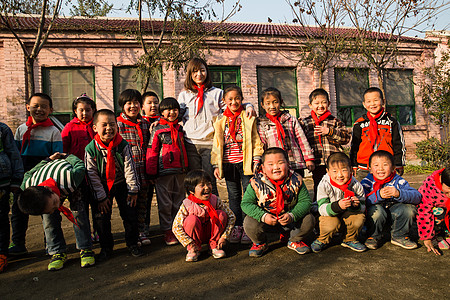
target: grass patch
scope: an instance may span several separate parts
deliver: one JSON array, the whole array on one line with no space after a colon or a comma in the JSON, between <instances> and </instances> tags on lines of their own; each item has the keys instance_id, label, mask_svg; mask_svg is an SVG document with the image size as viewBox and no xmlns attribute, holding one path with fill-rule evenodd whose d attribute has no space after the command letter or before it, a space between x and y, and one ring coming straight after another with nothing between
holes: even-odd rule
<instances>
[{"instance_id":1,"label":"grass patch","mask_svg":"<svg viewBox=\"0 0 450 300\"><path fill-rule=\"evenodd\" d=\"M429 166L411 165L406 165L404 168L405 175L406 174L425 174L434 172L436 169L435 167Z\"/></svg>"}]
</instances>

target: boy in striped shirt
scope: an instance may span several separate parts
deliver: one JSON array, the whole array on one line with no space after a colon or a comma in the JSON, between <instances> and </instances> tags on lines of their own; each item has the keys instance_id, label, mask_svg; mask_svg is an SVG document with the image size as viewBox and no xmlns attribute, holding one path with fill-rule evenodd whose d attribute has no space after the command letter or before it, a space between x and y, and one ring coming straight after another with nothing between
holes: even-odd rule
<instances>
[{"instance_id":1,"label":"boy in striped shirt","mask_svg":"<svg viewBox=\"0 0 450 300\"><path fill-rule=\"evenodd\" d=\"M80 249L81 263L81 267L87 267L95 264L94 252L92 250L92 241L90 237L89 221L86 213L82 195L78 187L84 178L85 174L85 169L84 162L75 156L71 155L67 156L58 152L46 159L42 161L24 175L24 179L21 188L23 191L18 201L19 207L23 213L33 215L42 215L46 241L47 253L53 256L48 266L48 270L51 271L62 269L67 258L66 249L66 245L61 225L60 211L73 223L75 233L77 249ZM70 210L62 205L63 201L68 196L70 203Z\"/></svg>"}]
</instances>

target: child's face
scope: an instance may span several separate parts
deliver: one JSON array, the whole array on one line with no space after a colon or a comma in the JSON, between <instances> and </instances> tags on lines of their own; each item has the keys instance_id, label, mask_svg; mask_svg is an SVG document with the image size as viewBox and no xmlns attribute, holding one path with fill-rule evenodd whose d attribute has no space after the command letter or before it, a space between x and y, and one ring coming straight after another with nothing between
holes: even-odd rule
<instances>
[{"instance_id":1,"label":"child's face","mask_svg":"<svg viewBox=\"0 0 450 300\"><path fill-rule=\"evenodd\" d=\"M84 122L88 122L92 120L94 112L94 111L91 106L92 105L82 102L81 102L77 104L76 110L75 112L78 119Z\"/></svg>"},{"instance_id":2,"label":"child's face","mask_svg":"<svg viewBox=\"0 0 450 300\"><path fill-rule=\"evenodd\" d=\"M28 111L29 111L34 123L39 123L45 121L48 117L53 111L48 100L37 96L35 96L30 99L30 103L26 105L27 112Z\"/></svg>"},{"instance_id":3,"label":"child's face","mask_svg":"<svg viewBox=\"0 0 450 300\"><path fill-rule=\"evenodd\" d=\"M388 158L384 157L373 157L371 161L370 168L370 170L374 177L379 180L383 180L388 177L393 173L395 169L391 162Z\"/></svg>"},{"instance_id":4,"label":"child's face","mask_svg":"<svg viewBox=\"0 0 450 300\"><path fill-rule=\"evenodd\" d=\"M271 95L269 95L265 97L263 101L262 106L266 112L273 116L275 116L280 112L281 102L280 100L275 97Z\"/></svg>"},{"instance_id":5,"label":"child's face","mask_svg":"<svg viewBox=\"0 0 450 300\"><path fill-rule=\"evenodd\" d=\"M381 95L377 92L368 92L364 97L363 105L368 112L373 116L374 116L380 112L383 106L384 102L380 96Z\"/></svg>"},{"instance_id":6,"label":"child's face","mask_svg":"<svg viewBox=\"0 0 450 300\"><path fill-rule=\"evenodd\" d=\"M171 122L175 121L178 118L179 110L176 108L172 109L166 109L161 113L163 118L164 118Z\"/></svg>"},{"instance_id":7,"label":"child's face","mask_svg":"<svg viewBox=\"0 0 450 300\"><path fill-rule=\"evenodd\" d=\"M442 191L446 196L446 197L450 198L450 187L443 183L442 184Z\"/></svg>"},{"instance_id":8,"label":"child's face","mask_svg":"<svg viewBox=\"0 0 450 300\"><path fill-rule=\"evenodd\" d=\"M114 138L118 131L116 120L114 116L108 115L99 115L97 119L97 123L93 125L93 129L99 136L102 142L107 143L108 143Z\"/></svg>"},{"instance_id":9,"label":"child's face","mask_svg":"<svg viewBox=\"0 0 450 300\"><path fill-rule=\"evenodd\" d=\"M328 109L330 104L326 97L323 95L317 95L309 105L310 109L315 112L315 113L318 117L324 114Z\"/></svg>"},{"instance_id":10,"label":"child's face","mask_svg":"<svg viewBox=\"0 0 450 300\"><path fill-rule=\"evenodd\" d=\"M262 165L262 170L267 177L275 181L284 180L288 174L289 169L289 165L285 157L282 153L277 153L273 154L269 154L265 156L264 162Z\"/></svg>"},{"instance_id":11,"label":"child's face","mask_svg":"<svg viewBox=\"0 0 450 300\"><path fill-rule=\"evenodd\" d=\"M123 111L127 117L133 120L136 120L138 116L141 109L141 107L140 103L136 100L130 100L132 101L128 101L124 104Z\"/></svg>"},{"instance_id":12,"label":"child's face","mask_svg":"<svg viewBox=\"0 0 450 300\"><path fill-rule=\"evenodd\" d=\"M202 64L199 69L195 70L192 71L191 77L195 84L199 85L198 86L202 85L205 80L207 76L207 72L206 67Z\"/></svg>"},{"instance_id":13,"label":"child's face","mask_svg":"<svg viewBox=\"0 0 450 300\"><path fill-rule=\"evenodd\" d=\"M47 202L45 208L43 212L43 214L50 214L52 213L60 207L61 203L60 198L57 194L53 192L51 196L47 198Z\"/></svg>"},{"instance_id":14,"label":"child's face","mask_svg":"<svg viewBox=\"0 0 450 300\"><path fill-rule=\"evenodd\" d=\"M204 201L209 199L211 194L212 189L212 185L211 182L205 182L207 183L202 182L198 184L195 187L193 195L197 198Z\"/></svg>"},{"instance_id":15,"label":"child's face","mask_svg":"<svg viewBox=\"0 0 450 300\"><path fill-rule=\"evenodd\" d=\"M242 102L242 98L240 94L236 91L232 90L227 93L226 94L224 97L224 101L225 103L232 113L234 113L238 111L238 110L241 106Z\"/></svg>"},{"instance_id":16,"label":"child's face","mask_svg":"<svg viewBox=\"0 0 450 300\"><path fill-rule=\"evenodd\" d=\"M350 166L346 163L340 162L339 162L332 164L328 169L327 167L327 172L330 177L330 179L337 183L337 184L342 185L349 181L351 177L351 170Z\"/></svg>"},{"instance_id":17,"label":"child's face","mask_svg":"<svg viewBox=\"0 0 450 300\"><path fill-rule=\"evenodd\" d=\"M154 116L158 115L159 102L157 97L153 96L148 96L144 99L142 109L143 110L145 115L148 116Z\"/></svg>"}]
</instances>

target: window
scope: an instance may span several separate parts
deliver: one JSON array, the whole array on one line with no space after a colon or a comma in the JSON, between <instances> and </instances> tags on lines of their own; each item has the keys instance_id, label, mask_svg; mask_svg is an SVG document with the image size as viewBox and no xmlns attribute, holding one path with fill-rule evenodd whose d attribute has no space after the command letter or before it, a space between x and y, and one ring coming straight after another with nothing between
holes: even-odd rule
<instances>
[{"instance_id":1,"label":"window","mask_svg":"<svg viewBox=\"0 0 450 300\"><path fill-rule=\"evenodd\" d=\"M238 67L230 67L210 66L209 69L211 73L211 79L215 87L220 88L224 90L229 86L235 85L239 86L241 85L240 78L240 68Z\"/></svg>"},{"instance_id":2,"label":"window","mask_svg":"<svg viewBox=\"0 0 450 300\"><path fill-rule=\"evenodd\" d=\"M53 114L61 123L66 124L72 119L72 104L73 100L82 94L85 93L95 100L95 89L94 68L88 67L84 68L58 68L42 68L43 78L43 91L49 95L50 95L53 101Z\"/></svg>"},{"instance_id":3,"label":"window","mask_svg":"<svg viewBox=\"0 0 450 300\"><path fill-rule=\"evenodd\" d=\"M387 110L398 120L401 125L413 125L415 122L415 116L414 114L415 108L413 80L413 70L388 70L384 75L384 85Z\"/></svg>"},{"instance_id":4,"label":"window","mask_svg":"<svg viewBox=\"0 0 450 300\"><path fill-rule=\"evenodd\" d=\"M137 68L133 66L127 66L123 67L114 67L113 72L114 101L114 108L116 113L122 112L118 104L118 99L121 92L127 89L136 89L141 92L143 81L141 77L136 75ZM154 91L159 97L161 102L163 97L162 84L162 77L160 71L158 77L159 78L155 79L151 77L146 91Z\"/></svg>"},{"instance_id":5,"label":"window","mask_svg":"<svg viewBox=\"0 0 450 300\"><path fill-rule=\"evenodd\" d=\"M362 96L364 92L369 86L369 69L335 68L335 82L337 105L338 112L337 117L344 122L346 126L352 126L357 119L366 112L362 104Z\"/></svg>"},{"instance_id":6,"label":"window","mask_svg":"<svg viewBox=\"0 0 450 300\"><path fill-rule=\"evenodd\" d=\"M298 107L297 86L296 69L294 68L263 67L257 67L258 88L258 92L259 106L260 115L266 114L261 106L260 100L262 93L262 91L269 87L273 87L278 89L280 91L283 98L284 106L293 116L298 117Z\"/></svg>"}]
</instances>

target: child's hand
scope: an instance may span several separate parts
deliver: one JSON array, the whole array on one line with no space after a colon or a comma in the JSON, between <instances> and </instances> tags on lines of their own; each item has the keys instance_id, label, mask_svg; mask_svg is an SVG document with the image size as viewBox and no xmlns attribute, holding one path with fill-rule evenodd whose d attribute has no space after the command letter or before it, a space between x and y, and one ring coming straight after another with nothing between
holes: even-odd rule
<instances>
[{"instance_id":1,"label":"child's hand","mask_svg":"<svg viewBox=\"0 0 450 300\"><path fill-rule=\"evenodd\" d=\"M396 188L391 186L392 187L385 187L381 189L380 190L380 195L381 197L386 199L391 198L397 198L400 196L399 192Z\"/></svg>"},{"instance_id":2,"label":"child's hand","mask_svg":"<svg viewBox=\"0 0 450 300\"><path fill-rule=\"evenodd\" d=\"M103 214L108 214L110 212L111 202L109 198L108 198L102 202L98 204L98 208L102 215Z\"/></svg>"},{"instance_id":3,"label":"child's hand","mask_svg":"<svg viewBox=\"0 0 450 300\"><path fill-rule=\"evenodd\" d=\"M159 120L154 121L150 126L149 129L150 135L152 131L159 123Z\"/></svg>"},{"instance_id":4,"label":"child's hand","mask_svg":"<svg viewBox=\"0 0 450 300\"><path fill-rule=\"evenodd\" d=\"M288 213L286 213L284 214L283 215L279 217L278 221L281 225L285 226L293 222L291 215Z\"/></svg>"},{"instance_id":5,"label":"child's hand","mask_svg":"<svg viewBox=\"0 0 450 300\"><path fill-rule=\"evenodd\" d=\"M276 225L278 221L276 217L276 216L270 214L266 214L264 218L264 223L268 224L266 225L274 226Z\"/></svg>"},{"instance_id":6,"label":"child's hand","mask_svg":"<svg viewBox=\"0 0 450 300\"><path fill-rule=\"evenodd\" d=\"M127 200L127 205L131 206L129 207L134 207L136 206L137 198L138 195L136 194L132 195L128 195Z\"/></svg>"},{"instance_id":7,"label":"child's hand","mask_svg":"<svg viewBox=\"0 0 450 300\"><path fill-rule=\"evenodd\" d=\"M306 165L307 169L311 172L315 169L315 165L313 161L306 161Z\"/></svg>"},{"instance_id":8,"label":"child's hand","mask_svg":"<svg viewBox=\"0 0 450 300\"><path fill-rule=\"evenodd\" d=\"M227 242L225 238L221 237L218 242L217 244L217 248L220 249L224 249L222 248L226 245L226 241Z\"/></svg>"},{"instance_id":9,"label":"child's hand","mask_svg":"<svg viewBox=\"0 0 450 300\"><path fill-rule=\"evenodd\" d=\"M426 247L428 252L431 252L435 254L435 255L439 255L440 257L441 253L435 248L434 247L431 240L430 239L428 240L424 240L424 244Z\"/></svg>"},{"instance_id":10,"label":"child's hand","mask_svg":"<svg viewBox=\"0 0 450 300\"><path fill-rule=\"evenodd\" d=\"M324 126L317 125L314 129L314 133L320 136L321 135L327 135L329 132L330 131L328 127Z\"/></svg>"},{"instance_id":11,"label":"child's hand","mask_svg":"<svg viewBox=\"0 0 450 300\"><path fill-rule=\"evenodd\" d=\"M251 105L247 105L246 110L246 114L248 118L252 117L252 116L256 117L256 113L254 109Z\"/></svg>"},{"instance_id":12,"label":"child's hand","mask_svg":"<svg viewBox=\"0 0 450 300\"><path fill-rule=\"evenodd\" d=\"M349 199L351 199L351 203L353 207L358 207L360 203L360 201L356 196L353 196Z\"/></svg>"},{"instance_id":13,"label":"child's hand","mask_svg":"<svg viewBox=\"0 0 450 300\"><path fill-rule=\"evenodd\" d=\"M351 198L347 197L349 198L346 198L339 200L339 207L343 210L345 210L351 206L352 204Z\"/></svg>"},{"instance_id":14,"label":"child's hand","mask_svg":"<svg viewBox=\"0 0 450 300\"><path fill-rule=\"evenodd\" d=\"M49 159L53 161L53 160L60 159L64 158L66 155L66 153L55 152L55 153L50 156L49 155Z\"/></svg>"},{"instance_id":15,"label":"child's hand","mask_svg":"<svg viewBox=\"0 0 450 300\"><path fill-rule=\"evenodd\" d=\"M219 168L214 168L214 169L213 173L216 179L221 180L222 178L220 176Z\"/></svg>"}]
</instances>

